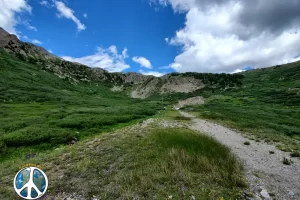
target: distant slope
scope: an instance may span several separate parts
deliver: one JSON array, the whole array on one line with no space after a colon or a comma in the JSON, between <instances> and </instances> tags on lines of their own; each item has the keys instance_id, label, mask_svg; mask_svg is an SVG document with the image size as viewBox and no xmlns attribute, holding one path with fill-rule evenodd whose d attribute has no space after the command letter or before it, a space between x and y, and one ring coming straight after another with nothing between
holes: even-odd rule
<instances>
[{"instance_id":1,"label":"distant slope","mask_svg":"<svg viewBox=\"0 0 300 200\"><path fill-rule=\"evenodd\" d=\"M287 151L300 151L300 61L288 64L260 69L256 69L241 73L245 77L242 81L242 86L238 88L230 88L226 90L213 90L199 91L197 94L205 97L205 104L186 108L188 110L192 110L198 112L201 117L224 123L228 126L239 129L243 132L252 133L260 141L275 142L278 148Z\"/></svg>"},{"instance_id":2,"label":"distant slope","mask_svg":"<svg viewBox=\"0 0 300 200\"><path fill-rule=\"evenodd\" d=\"M239 91L238 95L246 95L250 97L252 96L258 98L262 101L266 103L276 103L286 105L300 105L300 61L293 63L266 68L251 70L243 73L245 77L243 81L243 90Z\"/></svg>"}]
</instances>

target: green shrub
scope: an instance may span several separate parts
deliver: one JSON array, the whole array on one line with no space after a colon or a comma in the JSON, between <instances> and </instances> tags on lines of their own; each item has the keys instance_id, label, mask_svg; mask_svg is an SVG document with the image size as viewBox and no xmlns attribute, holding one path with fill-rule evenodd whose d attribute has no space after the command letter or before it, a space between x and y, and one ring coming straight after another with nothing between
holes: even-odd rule
<instances>
[{"instance_id":1,"label":"green shrub","mask_svg":"<svg viewBox=\"0 0 300 200\"><path fill-rule=\"evenodd\" d=\"M0 154L2 154L6 153L7 149L7 146L5 142L1 140L0 141Z\"/></svg>"},{"instance_id":2,"label":"green shrub","mask_svg":"<svg viewBox=\"0 0 300 200\"><path fill-rule=\"evenodd\" d=\"M48 143L52 145L62 144L67 142L67 138L76 134L71 132L72 131L57 129L58 128L36 127L29 127L16 131L12 132L1 137L1 140L9 147L24 146L41 144L42 143Z\"/></svg>"},{"instance_id":3,"label":"green shrub","mask_svg":"<svg viewBox=\"0 0 300 200\"><path fill-rule=\"evenodd\" d=\"M289 156L294 157L300 157L300 152L295 151L289 154L291 155Z\"/></svg>"},{"instance_id":4,"label":"green shrub","mask_svg":"<svg viewBox=\"0 0 300 200\"><path fill-rule=\"evenodd\" d=\"M287 165L291 165L292 162L290 162L292 161L284 157L283 160L283 164Z\"/></svg>"}]
</instances>

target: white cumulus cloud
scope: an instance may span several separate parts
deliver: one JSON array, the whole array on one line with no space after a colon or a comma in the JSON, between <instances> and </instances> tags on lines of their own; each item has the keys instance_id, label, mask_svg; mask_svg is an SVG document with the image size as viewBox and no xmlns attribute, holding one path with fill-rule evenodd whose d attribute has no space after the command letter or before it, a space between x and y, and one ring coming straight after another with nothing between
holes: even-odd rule
<instances>
[{"instance_id":1,"label":"white cumulus cloud","mask_svg":"<svg viewBox=\"0 0 300 200\"><path fill-rule=\"evenodd\" d=\"M150 69L152 68L151 62L146 58L144 57L134 56L132 59L133 61L139 64L140 64L141 67L144 67Z\"/></svg>"},{"instance_id":2,"label":"white cumulus cloud","mask_svg":"<svg viewBox=\"0 0 300 200\"><path fill-rule=\"evenodd\" d=\"M110 52L114 55L117 55L118 54L117 47L114 45L113 45L108 48Z\"/></svg>"},{"instance_id":3,"label":"white cumulus cloud","mask_svg":"<svg viewBox=\"0 0 300 200\"><path fill-rule=\"evenodd\" d=\"M28 21L25 21L21 23L27 27L27 29L35 31L38 31L36 27L32 26Z\"/></svg>"},{"instance_id":4,"label":"white cumulus cloud","mask_svg":"<svg viewBox=\"0 0 300 200\"><path fill-rule=\"evenodd\" d=\"M12 34L16 34L17 30L16 32L15 26L22 22L17 20L17 15L23 13L31 13L31 8L27 2L26 0L0 0L0 27L4 28L7 31Z\"/></svg>"},{"instance_id":5,"label":"white cumulus cloud","mask_svg":"<svg viewBox=\"0 0 300 200\"><path fill-rule=\"evenodd\" d=\"M24 41L33 43L34 44L39 45L43 44L41 41L36 39L32 39L25 35L21 36L21 37Z\"/></svg>"},{"instance_id":6,"label":"white cumulus cloud","mask_svg":"<svg viewBox=\"0 0 300 200\"><path fill-rule=\"evenodd\" d=\"M40 4L46 6L48 6L50 4L45 0L41 1L40 0Z\"/></svg>"},{"instance_id":7,"label":"white cumulus cloud","mask_svg":"<svg viewBox=\"0 0 300 200\"><path fill-rule=\"evenodd\" d=\"M122 52L121 54L118 54L117 48L113 45L106 49L98 47L96 51L93 55L83 56L85 57L76 58L68 56L62 56L62 58L69 61L76 62L92 67L99 67L104 69L110 72L121 72L131 67L127 64L126 64L125 60L127 56L127 49L125 48Z\"/></svg>"},{"instance_id":8,"label":"white cumulus cloud","mask_svg":"<svg viewBox=\"0 0 300 200\"><path fill-rule=\"evenodd\" d=\"M68 7L62 2L58 1L56 1L54 2L56 7L59 12L58 16L60 17L64 17L73 21L77 26L77 30L80 31L84 30L86 29L85 25L81 23L79 19L74 15L74 11Z\"/></svg>"},{"instance_id":9,"label":"white cumulus cloud","mask_svg":"<svg viewBox=\"0 0 300 200\"><path fill-rule=\"evenodd\" d=\"M238 73L246 71L247 70L241 69L237 69L232 72L231 73L231 74Z\"/></svg>"},{"instance_id":10,"label":"white cumulus cloud","mask_svg":"<svg viewBox=\"0 0 300 200\"><path fill-rule=\"evenodd\" d=\"M87 13L85 13L83 14L84 18L87 18L88 17Z\"/></svg>"},{"instance_id":11,"label":"white cumulus cloud","mask_svg":"<svg viewBox=\"0 0 300 200\"><path fill-rule=\"evenodd\" d=\"M225 72L229 73L250 66L257 68L270 66L294 61L296 55L299 55L300 49L300 0L296 0L286 1L283 5L281 0L266 1L264 0L253 0L249 1L237 0L229 0L227 1L215 0L150 0L151 2L163 6L170 4L175 12L182 12L186 13L186 18L185 27L177 31L173 37L164 40L170 44L181 47L181 52L174 58L174 62L170 66L178 72L194 71L199 72Z\"/></svg>"},{"instance_id":12,"label":"white cumulus cloud","mask_svg":"<svg viewBox=\"0 0 300 200\"><path fill-rule=\"evenodd\" d=\"M42 42L36 39L32 40L31 42L35 44L40 45L42 44Z\"/></svg>"},{"instance_id":13,"label":"white cumulus cloud","mask_svg":"<svg viewBox=\"0 0 300 200\"><path fill-rule=\"evenodd\" d=\"M139 74L140 73L144 75L150 75L158 77L160 77L166 74L164 73L163 73L155 71L149 71L139 70Z\"/></svg>"},{"instance_id":14,"label":"white cumulus cloud","mask_svg":"<svg viewBox=\"0 0 300 200\"><path fill-rule=\"evenodd\" d=\"M31 25L27 26L27 27L29 30L38 31L37 28Z\"/></svg>"},{"instance_id":15,"label":"white cumulus cloud","mask_svg":"<svg viewBox=\"0 0 300 200\"><path fill-rule=\"evenodd\" d=\"M129 57L127 53L128 51L127 47L126 49L125 47L122 52L123 59L124 58L128 58Z\"/></svg>"}]
</instances>

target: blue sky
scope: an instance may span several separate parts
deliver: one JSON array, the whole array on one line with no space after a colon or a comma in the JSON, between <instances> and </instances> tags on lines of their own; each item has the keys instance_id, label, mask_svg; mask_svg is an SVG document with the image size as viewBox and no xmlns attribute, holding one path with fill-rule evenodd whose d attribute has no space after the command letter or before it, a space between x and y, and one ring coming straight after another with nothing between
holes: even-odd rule
<instances>
[{"instance_id":1,"label":"blue sky","mask_svg":"<svg viewBox=\"0 0 300 200\"><path fill-rule=\"evenodd\" d=\"M132 71L159 76L174 71L180 72L193 71L198 72L229 73L242 71L246 69L264 67L296 61L299 57L300 47L300 15L297 9L300 5L300 0L295 0L282 5L281 0L268 1L260 0L247 1L237 0L220 1L216 0L101 0L94 1L90 0L81 1L68 0L0 0L0 26L10 32L18 35L21 40L37 44L65 59L82 63L92 67L101 67L112 72L127 72Z\"/></svg>"},{"instance_id":2,"label":"blue sky","mask_svg":"<svg viewBox=\"0 0 300 200\"><path fill-rule=\"evenodd\" d=\"M28 28L28 24L17 24L15 28L20 38L25 41L34 42L39 45L59 56L66 56L74 58L80 58L97 53L97 48L107 49L113 45L116 46L119 55L126 47L128 56L123 62L131 67L124 70L124 72L133 71L139 72L141 70L145 73L152 71L163 73L174 71L173 69L165 67L173 62L174 58L180 50L178 47L171 47L164 39L175 34L177 30L184 26L185 18L184 14L175 13L170 6L159 9L163 12L159 12L155 6L150 6L149 2L145 0L132 0L128 1L112 0L86 1L90 3L83 3L83 1L59 1L74 11L74 15L85 28L79 29L78 25L72 20L61 16L53 1L27 1L32 9L30 14L25 13L19 16L27 20L30 25L35 28ZM132 57L142 57L150 61L151 66L144 67L140 64L133 61ZM139 61L144 59L133 59ZM111 70L109 66L105 69Z\"/></svg>"}]
</instances>

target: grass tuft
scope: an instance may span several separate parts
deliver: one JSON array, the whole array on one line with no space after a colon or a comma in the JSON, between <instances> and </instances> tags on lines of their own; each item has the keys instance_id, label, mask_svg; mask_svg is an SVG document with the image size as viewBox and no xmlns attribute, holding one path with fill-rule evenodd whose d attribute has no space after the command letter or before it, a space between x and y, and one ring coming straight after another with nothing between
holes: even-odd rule
<instances>
[{"instance_id":1,"label":"grass tuft","mask_svg":"<svg viewBox=\"0 0 300 200\"><path fill-rule=\"evenodd\" d=\"M240 186L244 186L245 184L239 176L235 176L235 173L239 174L242 171L241 166L239 163L230 151L230 149L216 141L214 138L204 135L200 134L196 134L192 131L183 129L182 130L174 129L163 129L159 130L155 130L153 133L153 136L156 142L166 150L168 151L169 158L173 165L195 173L209 173L212 180L218 182L220 182L230 188Z\"/></svg>"},{"instance_id":2,"label":"grass tuft","mask_svg":"<svg viewBox=\"0 0 300 200\"><path fill-rule=\"evenodd\" d=\"M290 155L292 157L300 157L300 152L294 151L295 152L291 152Z\"/></svg>"},{"instance_id":3,"label":"grass tuft","mask_svg":"<svg viewBox=\"0 0 300 200\"><path fill-rule=\"evenodd\" d=\"M291 165L292 161L284 157L283 160L283 164L287 165Z\"/></svg>"},{"instance_id":4,"label":"grass tuft","mask_svg":"<svg viewBox=\"0 0 300 200\"><path fill-rule=\"evenodd\" d=\"M186 121L190 121L192 119L187 117L181 116L177 116L173 118L176 120Z\"/></svg>"}]
</instances>

